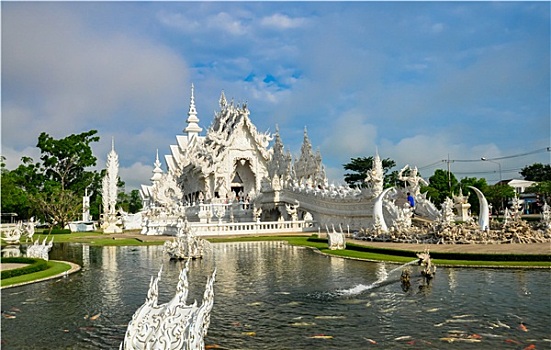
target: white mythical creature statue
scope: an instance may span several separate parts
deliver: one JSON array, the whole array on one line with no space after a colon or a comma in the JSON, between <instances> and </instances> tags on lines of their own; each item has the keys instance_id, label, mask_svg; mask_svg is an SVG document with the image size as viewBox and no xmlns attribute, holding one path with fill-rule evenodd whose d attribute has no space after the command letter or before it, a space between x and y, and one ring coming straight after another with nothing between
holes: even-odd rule
<instances>
[{"instance_id":1,"label":"white mythical creature statue","mask_svg":"<svg viewBox=\"0 0 551 350\"><path fill-rule=\"evenodd\" d=\"M20 239L23 233L23 229L21 221L15 225L9 227L2 230L2 234L1 239L5 241L8 244L16 244L20 242Z\"/></svg>"},{"instance_id":2,"label":"white mythical creature statue","mask_svg":"<svg viewBox=\"0 0 551 350\"><path fill-rule=\"evenodd\" d=\"M436 207L430 200L426 197L427 193L422 193L415 197L416 202L415 207L415 214L433 220L439 220L441 215L440 211Z\"/></svg>"},{"instance_id":3,"label":"white mythical creature statue","mask_svg":"<svg viewBox=\"0 0 551 350\"><path fill-rule=\"evenodd\" d=\"M202 304L198 307L196 301L189 306L186 302L189 286L187 276L189 265L189 259L180 274L175 296L167 303L158 305L158 284L162 270L161 268L156 278L152 278L145 303L135 312L128 326L123 343L119 346L119 350L161 349L166 350L201 350L205 349L204 341L210 324L210 313L212 309L214 300L214 290L213 286L216 273L216 269L207 281L203 297Z\"/></svg>"},{"instance_id":4,"label":"white mythical creature statue","mask_svg":"<svg viewBox=\"0 0 551 350\"><path fill-rule=\"evenodd\" d=\"M192 232L186 219L183 223L179 218L178 225L178 230L177 237L171 241L165 241L164 246L164 251L169 255L171 259L195 259L202 258L205 250L209 242L203 239L196 237Z\"/></svg>"},{"instance_id":5,"label":"white mythical creature statue","mask_svg":"<svg viewBox=\"0 0 551 350\"><path fill-rule=\"evenodd\" d=\"M255 222L260 222L260 220L262 212L262 208L259 206L254 206L253 209L253 215Z\"/></svg>"},{"instance_id":6,"label":"white mythical creature statue","mask_svg":"<svg viewBox=\"0 0 551 350\"><path fill-rule=\"evenodd\" d=\"M28 246L26 253L26 257L33 258L37 258L42 259L48 261L49 259L49 252L53 246L53 237L48 243L45 237L41 244L37 238L32 245Z\"/></svg>"},{"instance_id":7,"label":"white mythical creature statue","mask_svg":"<svg viewBox=\"0 0 551 350\"><path fill-rule=\"evenodd\" d=\"M381 159L377 153L374 159L372 168L367 171L366 178L364 181L368 186L371 190L373 196L376 197L380 195L383 191L384 179L384 173Z\"/></svg>"},{"instance_id":8,"label":"white mythical creature statue","mask_svg":"<svg viewBox=\"0 0 551 350\"><path fill-rule=\"evenodd\" d=\"M341 227L341 232L336 232L334 225L332 225L332 231L330 231L326 225L327 232L328 236L328 245L330 250L341 250L346 249L346 238Z\"/></svg>"},{"instance_id":9,"label":"white mythical creature statue","mask_svg":"<svg viewBox=\"0 0 551 350\"><path fill-rule=\"evenodd\" d=\"M293 205L285 204L287 213L291 218L291 221L297 221L298 219L298 208L300 205L299 201L295 200L295 203L297 204Z\"/></svg>"},{"instance_id":10,"label":"white mythical creature statue","mask_svg":"<svg viewBox=\"0 0 551 350\"><path fill-rule=\"evenodd\" d=\"M32 217L29 222L23 224L22 229L23 227L23 233L26 237L27 241L28 239L32 240L33 235L34 237L35 230L35 226L34 217Z\"/></svg>"},{"instance_id":11,"label":"white mythical creature statue","mask_svg":"<svg viewBox=\"0 0 551 350\"><path fill-rule=\"evenodd\" d=\"M422 177L418 176L418 171L417 167L411 168L408 164L402 168L398 174L398 180L405 182L408 190L410 192L416 197L420 192L420 184L427 186L428 184ZM409 168L409 174L404 176L404 174Z\"/></svg>"},{"instance_id":12,"label":"white mythical creature statue","mask_svg":"<svg viewBox=\"0 0 551 350\"><path fill-rule=\"evenodd\" d=\"M454 206L454 202L451 198L447 197L442 205L440 222L443 226L448 227L453 226L455 222L455 215L453 210Z\"/></svg>"},{"instance_id":13,"label":"white mythical creature statue","mask_svg":"<svg viewBox=\"0 0 551 350\"><path fill-rule=\"evenodd\" d=\"M433 278L436 272L436 266L432 264L432 263L428 249L425 249L424 252L416 254L419 259L418 264L419 265L423 268L422 272L423 276L427 277L428 278Z\"/></svg>"}]
</instances>

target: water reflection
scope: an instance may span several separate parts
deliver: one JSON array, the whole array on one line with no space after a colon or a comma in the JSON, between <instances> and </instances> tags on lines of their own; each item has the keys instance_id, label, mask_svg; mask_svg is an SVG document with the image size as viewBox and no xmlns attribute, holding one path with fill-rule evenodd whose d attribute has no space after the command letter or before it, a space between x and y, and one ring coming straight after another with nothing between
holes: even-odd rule
<instances>
[{"instance_id":1,"label":"water reflection","mask_svg":"<svg viewBox=\"0 0 551 350\"><path fill-rule=\"evenodd\" d=\"M403 349L408 348L463 349L468 344L459 340L448 343L449 337L474 337L477 349L504 348L523 348L533 344L539 348L549 348L551 312L550 271L544 270L440 269L428 289L421 278L412 278L412 287L405 293L400 287L398 265L363 262L324 256L304 248L288 246L279 242L265 243L237 243L215 244L202 260L191 261L189 276L191 290L188 301L201 300L206 280L216 266L215 301L206 343L228 349L365 349L376 344L381 348ZM159 285L159 303L167 302L174 294L182 262L169 261L161 246L139 247L93 247L66 244L54 246L50 258L70 260L83 265L82 271L63 279L9 289L2 291L2 349L111 349L118 348L132 314L144 302L151 277L156 275L163 264L163 271ZM528 333L520 328L521 321L527 327Z\"/></svg>"}]
</instances>

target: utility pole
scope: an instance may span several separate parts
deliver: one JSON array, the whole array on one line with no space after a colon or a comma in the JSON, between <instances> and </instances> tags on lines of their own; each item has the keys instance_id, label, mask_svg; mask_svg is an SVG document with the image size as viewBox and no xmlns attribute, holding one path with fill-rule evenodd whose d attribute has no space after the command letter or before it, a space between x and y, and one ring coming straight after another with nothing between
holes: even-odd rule
<instances>
[{"instance_id":1,"label":"utility pole","mask_svg":"<svg viewBox=\"0 0 551 350\"><path fill-rule=\"evenodd\" d=\"M448 188L451 196L451 170L450 163L454 162L454 160L450 160L449 153L447 159L441 161L447 163L448 181Z\"/></svg>"}]
</instances>

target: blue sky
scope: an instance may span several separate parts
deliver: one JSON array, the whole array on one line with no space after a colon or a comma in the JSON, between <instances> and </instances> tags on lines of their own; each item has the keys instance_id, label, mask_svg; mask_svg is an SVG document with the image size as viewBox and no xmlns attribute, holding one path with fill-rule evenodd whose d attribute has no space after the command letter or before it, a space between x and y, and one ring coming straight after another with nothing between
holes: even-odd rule
<instances>
[{"instance_id":1,"label":"blue sky","mask_svg":"<svg viewBox=\"0 0 551 350\"><path fill-rule=\"evenodd\" d=\"M164 156L186 125L191 83L195 84L195 99L201 126L206 130L211 123L221 91L237 102L247 102L254 123L260 131L279 129L285 146L298 156L305 126L314 148L320 150L330 181L342 183L343 167L353 157L373 156L377 149L381 157L395 159L398 169L407 164L418 167L426 179L438 168L446 169L448 156L452 172L458 177L486 177L491 184L499 180L499 166L503 178L520 178L519 169L537 162L549 164L551 153L543 150L550 145L550 2L7 2L2 1L2 152L10 169L17 167L23 154L38 159L37 138L42 130L57 138L97 128L101 141L93 146L99 168L104 167L113 136L120 163L120 175L130 189L149 183L157 149ZM483 157L495 162L476 161Z\"/></svg>"}]
</instances>

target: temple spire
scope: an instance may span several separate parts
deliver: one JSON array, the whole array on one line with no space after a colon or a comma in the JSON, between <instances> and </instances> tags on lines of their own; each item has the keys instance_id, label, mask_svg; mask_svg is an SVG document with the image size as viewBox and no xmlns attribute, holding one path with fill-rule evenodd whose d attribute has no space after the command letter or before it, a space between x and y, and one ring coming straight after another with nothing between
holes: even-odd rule
<instances>
[{"instance_id":1,"label":"temple spire","mask_svg":"<svg viewBox=\"0 0 551 350\"><path fill-rule=\"evenodd\" d=\"M202 128L198 126L199 120L197 116L197 113L194 100L194 86L192 83L191 88L191 94L190 105L188 115L188 117L186 121L188 124L184 130L187 134L189 139L201 132Z\"/></svg>"},{"instance_id":2,"label":"temple spire","mask_svg":"<svg viewBox=\"0 0 551 350\"><path fill-rule=\"evenodd\" d=\"M227 101L223 90L222 89L221 95L219 101L220 108L223 109L227 106Z\"/></svg>"},{"instance_id":3,"label":"temple spire","mask_svg":"<svg viewBox=\"0 0 551 350\"><path fill-rule=\"evenodd\" d=\"M161 167L161 163L159 159L159 155L158 150L157 148L156 159L154 165L155 167L153 171L153 175L151 179L152 182L155 182L161 179L163 171L162 171Z\"/></svg>"}]
</instances>

